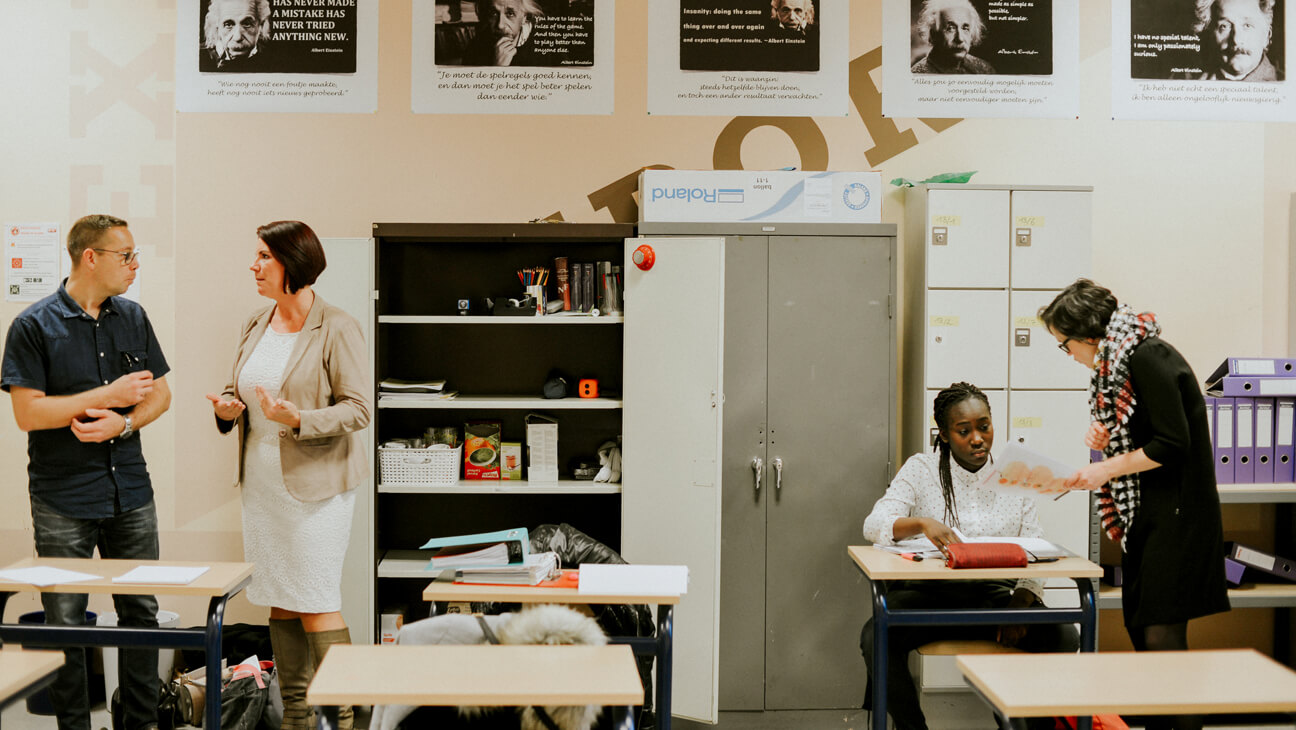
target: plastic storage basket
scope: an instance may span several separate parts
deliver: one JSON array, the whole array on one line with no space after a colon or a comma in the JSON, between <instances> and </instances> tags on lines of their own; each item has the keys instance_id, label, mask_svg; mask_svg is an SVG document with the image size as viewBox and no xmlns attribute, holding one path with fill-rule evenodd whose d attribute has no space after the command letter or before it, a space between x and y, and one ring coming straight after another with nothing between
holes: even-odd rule
<instances>
[{"instance_id":1,"label":"plastic storage basket","mask_svg":"<svg viewBox=\"0 0 1296 730\"><path fill-rule=\"evenodd\" d=\"M458 480L462 461L462 445L451 449L423 449L379 448L380 466L380 480L385 485L452 485Z\"/></svg>"}]
</instances>

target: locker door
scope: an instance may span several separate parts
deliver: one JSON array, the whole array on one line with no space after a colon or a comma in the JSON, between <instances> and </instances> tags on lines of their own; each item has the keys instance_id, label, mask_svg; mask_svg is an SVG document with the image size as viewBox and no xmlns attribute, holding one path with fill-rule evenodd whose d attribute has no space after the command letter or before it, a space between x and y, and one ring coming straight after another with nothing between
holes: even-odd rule
<instances>
[{"instance_id":1,"label":"locker door","mask_svg":"<svg viewBox=\"0 0 1296 730\"><path fill-rule=\"evenodd\" d=\"M996 427L996 440L992 450L992 454L997 454L1007 442L1007 425L1009 421L1009 407L1007 391L1003 390L983 390L990 405L992 421ZM924 416L927 426L925 430L924 445L924 450L928 452L935 452L934 440L938 432L936 424L932 416L935 399L940 389L933 389L926 391ZM975 385L980 385L972 381L968 381Z\"/></svg>"},{"instance_id":2,"label":"locker door","mask_svg":"<svg viewBox=\"0 0 1296 730\"><path fill-rule=\"evenodd\" d=\"M1008 293L1004 291L932 290L927 295L926 350L926 387L938 390L958 381L970 382L984 390L1006 388L1008 383L1008 329L1005 325L1008 318Z\"/></svg>"},{"instance_id":3,"label":"locker door","mask_svg":"<svg viewBox=\"0 0 1296 730\"><path fill-rule=\"evenodd\" d=\"M720 543L720 471L723 398L723 238L654 238L626 240L626 261L640 244L650 242L656 252L656 264L647 272L627 265L625 285L623 416L622 553L631 563L688 565L689 587L674 613L674 678L672 690L673 714L713 724L717 721L717 691Z\"/></svg>"},{"instance_id":4,"label":"locker door","mask_svg":"<svg viewBox=\"0 0 1296 730\"><path fill-rule=\"evenodd\" d=\"M930 190L927 197L928 220L925 234L927 258L927 287L932 288L1005 288L1008 282L1009 194L1007 190Z\"/></svg>"},{"instance_id":5,"label":"locker door","mask_svg":"<svg viewBox=\"0 0 1296 730\"><path fill-rule=\"evenodd\" d=\"M1012 389L1087 389L1091 372L1058 350L1056 340L1037 318L1037 311L1052 301L1057 291L1023 291L1015 290L1010 293L1010 317L1009 382Z\"/></svg>"},{"instance_id":6,"label":"locker door","mask_svg":"<svg viewBox=\"0 0 1296 730\"><path fill-rule=\"evenodd\" d=\"M1091 193L1075 191L1013 191L1012 196L1011 280L1013 288L1063 289L1077 278L1090 275L1092 235Z\"/></svg>"},{"instance_id":7,"label":"locker door","mask_svg":"<svg viewBox=\"0 0 1296 730\"><path fill-rule=\"evenodd\" d=\"M765 710L766 657L764 643L757 638L766 636L766 614L752 608L764 605L766 598L766 510L772 491L767 450L767 365L769 238L761 236L731 236L725 241L725 327L724 366L725 400L723 438L720 624L719 710Z\"/></svg>"},{"instance_id":8,"label":"locker door","mask_svg":"<svg viewBox=\"0 0 1296 730\"><path fill-rule=\"evenodd\" d=\"M859 539L861 523L886 488L892 413L889 373L895 355L888 305L892 274L889 238L781 236L770 238L769 280L769 427L766 508L768 519L766 558L765 706L766 710L856 708L863 688L857 637L863 618L857 609L870 605L868 585L843 548ZM844 302L839 294L846 289L854 294Z\"/></svg>"},{"instance_id":9,"label":"locker door","mask_svg":"<svg viewBox=\"0 0 1296 730\"><path fill-rule=\"evenodd\" d=\"M1008 433L1009 440L1069 466L1078 468L1088 463L1089 452L1082 439L1090 421L1087 391L1021 391L1013 390L1008 394L1011 423ZM1088 555L1088 492L1072 492L1057 500L1037 499L1040 521L1047 538L1082 556Z\"/></svg>"},{"instance_id":10,"label":"locker door","mask_svg":"<svg viewBox=\"0 0 1296 730\"><path fill-rule=\"evenodd\" d=\"M329 265L319 276L313 287L329 303L342 309L358 320L370 355L368 364L368 383L373 383L373 291L375 287L373 273L373 240L365 238L322 238L321 242ZM343 583L347 588L342 595L342 613L356 643L371 644L375 636L374 615L374 551L372 530L374 491L370 484L356 490L351 536L343 566ZM376 431L372 428L367 428L360 432L366 453L372 456L375 452L371 443Z\"/></svg>"}]
</instances>

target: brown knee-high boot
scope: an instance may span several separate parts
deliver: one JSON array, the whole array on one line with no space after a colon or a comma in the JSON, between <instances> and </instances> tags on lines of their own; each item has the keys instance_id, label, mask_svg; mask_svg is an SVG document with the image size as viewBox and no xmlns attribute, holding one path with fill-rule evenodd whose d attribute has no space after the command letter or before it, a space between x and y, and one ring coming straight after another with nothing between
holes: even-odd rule
<instances>
[{"instance_id":1,"label":"brown knee-high boot","mask_svg":"<svg viewBox=\"0 0 1296 730\"><path fill-rule=\"evenodd\" d=\"M311 649L313 664L313 669L317 669L323 660L330 646L340 644L350 644L351 640L348 628L344 628L306 633ZM349 706L339 707L338 722L338 730L353 730L353 709Z\"/></svg>"},{"instance_id":2,"label":"brown knee-high boot","mask_svg":"<svg viewBox=\"0 0 1296 730\"><path fill-rule=\"evenodd\" d=\"M300 619L269 619L270 635L278 679L284 707L282 730L310 730L310 709L306 701L307 688L314 672L307 636Z\"/></svg>"}]
</instances>

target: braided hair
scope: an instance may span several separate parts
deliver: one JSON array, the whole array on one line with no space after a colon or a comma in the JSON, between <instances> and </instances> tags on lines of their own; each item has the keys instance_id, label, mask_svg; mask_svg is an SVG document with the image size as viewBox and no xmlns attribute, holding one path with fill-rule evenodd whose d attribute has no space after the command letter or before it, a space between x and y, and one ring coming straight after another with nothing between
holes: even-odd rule
<instances>
[{"instance_id":1,"label":"braided hair","mask_svg":"<svg viewBox=\"0 0 1296 730\"><path fill-rule=\"evenodd\" d=\"M957 382L940 391L935 398L933 409L933 417L941 433L947 433L949 426L947 419L951 410L960 403L971 398L980 399L989 413L990 405L986 396L979 388L967 382ZM939 475L945 507L945 524L958 527L958 522L952 476L950 467L951 449L948 441L937 437L936 442L939 453Z\"/></svg>"}]
</instances>

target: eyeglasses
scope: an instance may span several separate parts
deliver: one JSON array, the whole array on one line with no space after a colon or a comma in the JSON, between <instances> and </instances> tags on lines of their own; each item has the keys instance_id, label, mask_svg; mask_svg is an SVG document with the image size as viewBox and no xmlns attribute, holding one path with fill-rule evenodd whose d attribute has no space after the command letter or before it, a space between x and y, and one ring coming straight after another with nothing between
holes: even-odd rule
<instances>
[{"instance_id":1,"label":"eyeglasses","mask_svg":"<svg viewBox=\"0 0 1296 730\"><path fill-rule=\"evenodd\" d=\"M1060 350L1067 355L1071 355L1069 348L1069 342L1070 342L1077 338L1067 337L1066 339L1057 345Z\"/></svg>"},{"instance_id":2,"label":"eyeglasses","mask_svg":"<svg viewBox=\"0 0 1296 730\"><path fill-rule=\"evenodd\" d=\"M138 249L127 252L108 249L92 248L93 251L105 253L113 253L122 257L122 264L128 266L137 261L141 251Z\"/></svg>"}]
</instances>

